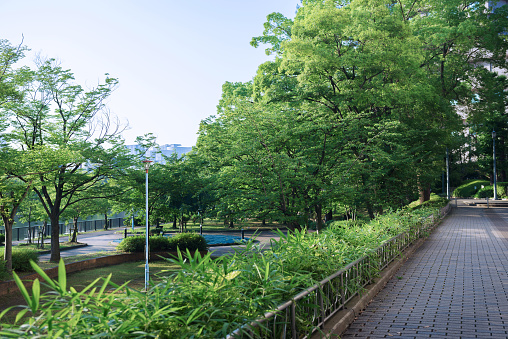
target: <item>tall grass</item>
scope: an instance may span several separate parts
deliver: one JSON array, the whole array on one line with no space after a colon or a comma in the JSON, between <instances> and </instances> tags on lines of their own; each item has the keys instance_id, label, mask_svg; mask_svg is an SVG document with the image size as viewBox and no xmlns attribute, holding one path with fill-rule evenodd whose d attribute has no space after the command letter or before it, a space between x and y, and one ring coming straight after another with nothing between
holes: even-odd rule
<instances>
[{"instance_id":1,"label":"tall grass","mask_svg":"<svg viewBox=\"0 0 508 339\"><path fill-rule=\"evenodd\" d=\"M17 325L2 325L0 336L9 337L74 337L185 338L212 338L223 337L245 324L253 321L311 285L330 275L363 255L373 255L376 247L401 232L416 228L430 214L436 212L437 208L424 208L409 212L405 210L386 214L369 223L334 222L319 234L299 231L286 235L279 233L281 239L272 241L271 250L263 251L251 241L241 250L231 255L212 260L209 254L202 256L197 252L193 256L179 252L178 257L170 260L181 268L171 274L163 277L145 293L111 283L110 277L95 281L80 292L66 285L64 264L60 263L58 280L50 280L36 264L32 265L53 289L52 293L40 294L39 281L35 281L31 294L20 285L21 290L27 302L20 314L32 314L29 320Z\"/></svg>"}]
</instances>

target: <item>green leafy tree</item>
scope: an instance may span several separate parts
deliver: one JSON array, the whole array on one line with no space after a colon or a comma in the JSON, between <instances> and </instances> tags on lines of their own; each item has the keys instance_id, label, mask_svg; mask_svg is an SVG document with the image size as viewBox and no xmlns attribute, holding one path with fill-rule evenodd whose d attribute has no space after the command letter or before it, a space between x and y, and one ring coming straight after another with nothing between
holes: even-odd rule
<instances>
[{"instance_id":1,"label":"green leafy tree","mask_svg":"<svg viewBox=\"0 0 508 339\"><path fill-rule=\"evenodd\" d=\"M12 117L10 122L13 129L8 138L13 146L25 150L31 150L43 146L61 155L59 165L48 172L39 175L33 187L51 223L51 261L56 262L60 259L59 243L59 223L61 214L70 206L85 198L80 198L80 194L85 191L97 193L96 198L104 198L105 194L99 185L109 178L121 175L130 162L119 136L120 131L105 108L104 100L110 95L117 83L116 79L107 76L105 82L86 92L80 85L75 83L73 74L59 66L54 60L38 61L36 70L25 68L19 70L18 77L24 81L20 89L24 100L6 105ZM22 176L18 175L18 179L26 181Z\"/></svg>"}]
</instances>

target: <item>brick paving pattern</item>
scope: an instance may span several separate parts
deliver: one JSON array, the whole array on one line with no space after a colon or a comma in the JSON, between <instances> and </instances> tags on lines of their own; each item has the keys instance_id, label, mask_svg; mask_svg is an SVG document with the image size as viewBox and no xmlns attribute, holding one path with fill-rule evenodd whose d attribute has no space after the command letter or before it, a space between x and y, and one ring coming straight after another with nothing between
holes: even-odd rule
<instances>
[{"instance_id":1,"label":"brick paving pattern","mask_svg":"<svg viewBox=\"0 0 508 339\"><path fill-rule=\"evenodd\" d=\"M392 337L415 338L508 338L508 237L508 213L506 208L487 209L459 204L427 240L401 268L344 334L340 338L388 338Z\"/></svg>"}]
</instances>

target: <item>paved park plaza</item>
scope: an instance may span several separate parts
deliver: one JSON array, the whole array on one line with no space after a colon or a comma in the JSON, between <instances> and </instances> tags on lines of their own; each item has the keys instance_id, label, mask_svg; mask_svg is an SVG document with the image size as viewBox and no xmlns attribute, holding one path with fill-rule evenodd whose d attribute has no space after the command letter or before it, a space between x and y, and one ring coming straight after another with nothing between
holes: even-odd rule
<instances>
[{"instance_id":1,"label":"paved park plaza","mask_svg":"<svg viewBox=\"0 0 508 339\"><path fill-rule=\"evenodd\" d=\"M340 338L387 338L392 337L415 338L508 338L508 204L503 207L469 206L470 201L459 200L451 213L412 256L407 261Z\"/></svg>"}]
</instances>

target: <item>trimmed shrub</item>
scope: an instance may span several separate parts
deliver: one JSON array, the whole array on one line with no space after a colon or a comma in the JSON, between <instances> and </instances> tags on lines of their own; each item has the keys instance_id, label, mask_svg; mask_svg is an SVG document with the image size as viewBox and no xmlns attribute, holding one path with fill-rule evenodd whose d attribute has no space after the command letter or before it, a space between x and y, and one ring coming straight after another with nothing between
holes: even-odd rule
<instances>
[{"instance_id":1,"label":"trimmed shrub","mask_svg":"<svg viewBox=\"0 0 508 339\"><path fill-rule=\"evenodd\" d=\"M445 206L448 202L449 201L445 198L433 193L431 193L430 200L426 201L422 204L419 203L419 200L414 201L408 205L407 209L412 210L419 209L425 207L430 207L441 208Z\"/></svg>"},{"instance_id":2,"label":"trimmed shrub","mask_svg":"<svg viewBox=\"0 0 508 339\"><path fill-rule=\"evenodd\" d=\"M196 233L180 233L182 234L177 234L171 237L161 236L153 236L149 238L150 252L176 251L178 246L182 252L188 249L192 251L195 250L206 250L208 246L204 237ZM145 236L134 236L132 237L128 237L122 240L118 247L119 250L126 252L143 252L145 247Z\"/></svg>"},{"instance_id":3,"label":"trimmed shrub","mask_svg":"<svg viewBox=\"0 0 508 339\"><path fill-rule=\"evenodd\" d=\"M142 252L144 251L145 243L145 236L132 236L126 238L121 241L117 248L117 249L122 251L131 253L136 252Z\"/></svg>"},{"instance_id":4,"label":"trimmed shrub","mask_svg":"<svg viewBox=\"0 0 508 339\"><path fill-rule=\"evenodd\" d=\"M494 187L492 184L481 189L476 193L474 197L477 198L493 198L494 194ZM507 198L508 196L508 183L504 182L500 182L496 184L497 188L497 194L498 198Z\"/></svg>"},{"instance_id":5,"label":"trimmed shrub","mask_svg":"<svg viewBox=\"0 0 508 339\"><path fill-rule=\"evenodd\" d=\"M476 193L474 197L477 198L493 198L494 193L493 192L493 186L487 186L483 188L482 188Z\"/></svg>"},{"instance_id":6,"label":"trimmed shrub","mask_svg":"<svg viewBox=\"0 0 508 339\"><path fill-rule=\"evenodd\" d=\"M12 267L14 271L28 272L33 270L30 264L30 260L34 261L37 264L39 260L39 255L37 251L33 249L25 248L13 248L12 255ZM1 262L5 263L4 254L4 250L0 254L0 264ZM1 266L0 269L1 271Z\"/></svg>"},{"instance_id":7,"label":"trimmed shrub","mask_svg":"<svg viewBox=\"0 0 508 339\"><path fill-rule=\"evenodd\" d=\"M0 245L4 243L5 241L5 235L4 234L0 234Z\"/></svg>"},{"instance_id":8,"label":"trimmed shrub","mask_svg":"<svg viewBox=\"0 0 508 339\"><path fill-rule=\"evenodd\" d=\"M150 250L152 252L156 252L171 251L171 245L168 237L160 236L162 235L158 235L156 236L152 236L149 238Z\"/></svg>"},{"instance_id":9,"label":"trimmed shrub","mask_svg":"<svg viewBox=\"0 0 508 339\"><path fill-rule=\"evenodd\" d=\"M483 187L481 186L486 186L490 185L490 182L486 180L474 180L465 183L455 189L452 194L453 197L466 198L474 197L478 191Z\"/></svg>"},{"instance_id":10,"label":"trimmed shrub","mask_svg":"<svg viewBox=\"0 0 508 339\"><path fill-rule=\"evenodd\" d=\"M169 238L172 244L173 251L178 247L182 251L188 249L192 251L197 250L207 250L208 245L204 237L199 234L195 233L180 233Z\"/></svg>"}]
</instances>

